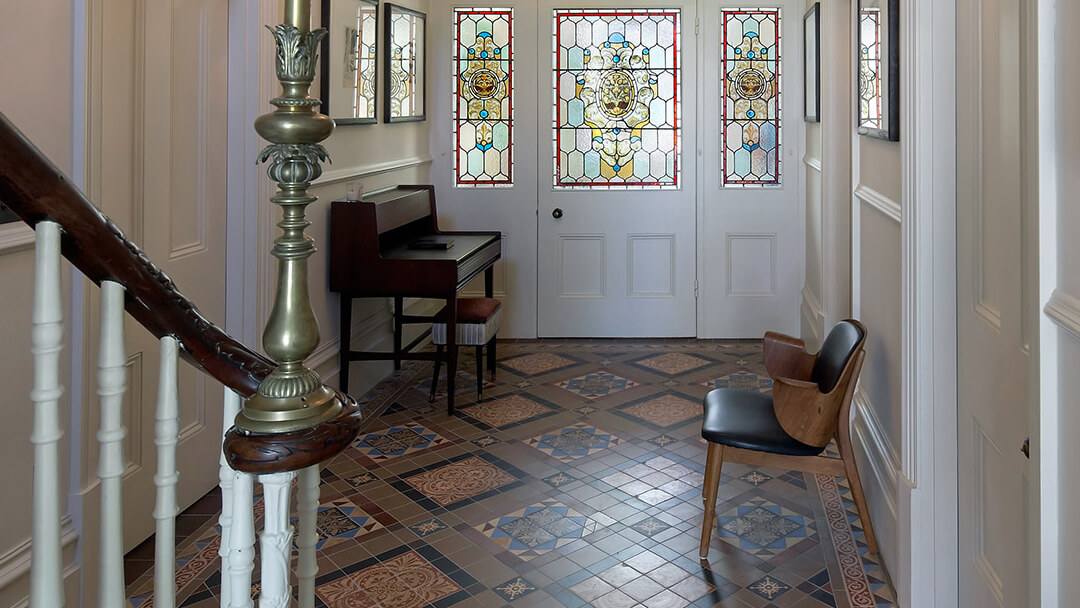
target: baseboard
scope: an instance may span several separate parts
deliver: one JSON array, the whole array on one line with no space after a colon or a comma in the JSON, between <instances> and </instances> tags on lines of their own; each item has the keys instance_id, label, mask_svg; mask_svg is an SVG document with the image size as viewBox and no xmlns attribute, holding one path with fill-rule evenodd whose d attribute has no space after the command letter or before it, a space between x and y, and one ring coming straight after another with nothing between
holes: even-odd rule
<instances>
[{"instance_id":1,"label":"baseboard","mask_svg":"<svg viewBox=\"0 0 1080 608\"><path fill-rule=\"evenodd\" d=\"M853 419L852 424L853 446L871 517L882 555L888 570L897 563L899 543L899 484L902 477L900 460L884 432L868 397L864 391L857 390L853 398Z\"/></svg>"},{"instance_id":2,"label":"baseboard","mask_svg":"<svg viewBox=\"0 0 1080 608\"><path fill-rule=\"evenodd\" d=\"M32 539L27 539L0 556L0 606L15 608L26 608L29 604L29 595ZM68 595L77 587L71 583L76 583L79 570L75 557L76 546L79 536L69 515L61 520L61 544L64 585ZM66 597L66 605L79 605L78 598Z\"/></svg>"}]
</instances>

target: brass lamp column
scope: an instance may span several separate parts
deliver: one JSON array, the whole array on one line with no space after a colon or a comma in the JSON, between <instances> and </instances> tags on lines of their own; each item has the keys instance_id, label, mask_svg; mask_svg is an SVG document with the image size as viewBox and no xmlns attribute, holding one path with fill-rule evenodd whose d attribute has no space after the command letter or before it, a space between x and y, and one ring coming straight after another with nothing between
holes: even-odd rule
<instances>
[{"instance_id":1,"label":"brass lamp column","mask_svg":"<svg viewBox=\"0 0 1080 608\"><path fill-rule=\"evenodd\" d=\"M271 254L279 260L275 302L263 334L263 345L268 355L278 363L278 367L262 381L256 395L247 401L235 421L240 430L255 433L284 433L312 427L335 417L343 410L333 391L322 385L319 375L303 363L319 344L318 324L310 303L308 288L308 259L315 250L313 239L303 233L310 224L305 218L305 207L318 198L307 193L311 182L322 174L320 162L328 159L326 151L319 143L330 135L334 127L333 120L315 110L321 101L308 95L315 73L318 47L327 30L310 31L310 0L285 0L285 22L270 29L276 40L276 71L283 93L269 102L277 109L255 120L256 131L270 143L260 154L260 163L272 159L267 170L269 177L278 183L279 190L270 200L282 208L281 235L276 240Z\"/></svg>"}]
</instances>

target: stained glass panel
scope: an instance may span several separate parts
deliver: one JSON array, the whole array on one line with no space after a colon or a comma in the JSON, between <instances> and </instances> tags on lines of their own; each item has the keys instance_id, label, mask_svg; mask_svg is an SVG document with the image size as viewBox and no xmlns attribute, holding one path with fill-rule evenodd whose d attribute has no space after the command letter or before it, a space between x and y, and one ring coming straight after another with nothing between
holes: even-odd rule
<instances>
[{"instance_id":1,"label":"stained glass panel","mask_svg":"<svg viewBox=\"0 0 1080 608\"><path fill-rule=\"evenodd\" d=\"M881 13L879 7L864 7L860 9L859 88L859 126L879 129L883 128L881 108L882 102L881 73Z\"/></svg>"},{"instance_id":2,"label":"stained glass panel","mask_svg":"<svg viewBox=\"0 0 1080 608\"><path fill-rule=\"evenodd\" d=\"M455 8L454 49L455 90L454 123L456 154L456 179L458 185L512 185L513 117L513 60L512 9Z\"/></svg>"},{"instance_id":3,"label":"stained glass panel","mask_svg":"<svg viewBox=\"0 0 1080 608\"><path fill-rule=\"evenodd\" d=\"M554 62L553 93L555 108L553 153L555 165L554 182L555 187L677 187L680 170L680 65L679 44L681 12L677 9L614 10L557 9L554 13Z\"/></svg>"},{"instance_id":4,"label":"stained glass panel","mask_svg":"<svg viewBox=\"0 0 1080 608\"><path fill-rule=\"evenodd\" d=\"M377 58L376 39L376 5L359 4L356 29L346 27L346 52L343 87L347 90L355 90L352 115L357 118L375 118L375 79Z\"/></svg>"},{"instance_id":5,"label":"stained glass panel","mask_svg":"<svg viewBox=\"0 0 1080 608\"><path fill-rule=\"evenodd\" d=\"M721 11L723 46L721 61L722 77L723 185L728 186L763 186L780 184L781 170L780 9L732 9Z\"/></svg>"}]
</instances>

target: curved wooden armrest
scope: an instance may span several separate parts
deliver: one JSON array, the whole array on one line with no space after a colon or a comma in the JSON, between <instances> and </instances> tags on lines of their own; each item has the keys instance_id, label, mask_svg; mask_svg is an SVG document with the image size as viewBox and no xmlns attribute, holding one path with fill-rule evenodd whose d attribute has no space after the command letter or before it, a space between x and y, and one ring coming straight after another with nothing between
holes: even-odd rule
<instances>
[{"instance_id":1,"label":"curved wooden armrest","mask_svg":"<svg viewBox=\"0 0 1080 608\"><path fill-rule=\"evenodd\" d=\"M790 436L807 445L822 447L828 443L834 432L837 421L837 413L842 401L836 392L828 394L820 393L818 383L790 378L774 378L773 395L774 412L781 426Z\"/></svg>"},{"instance_id":2,"label":"curved wooden armrest","mask_svg":"<svg viewBox=\"0 0 1080 608\"><path fill-rule=\"evenodd\" d=\"M806 352L804 342L797 338L776 332L770 332L765 333L763 341L764 360L767 372L771 378L809 379L817 356Z\"/></svg>"}]
</instances>

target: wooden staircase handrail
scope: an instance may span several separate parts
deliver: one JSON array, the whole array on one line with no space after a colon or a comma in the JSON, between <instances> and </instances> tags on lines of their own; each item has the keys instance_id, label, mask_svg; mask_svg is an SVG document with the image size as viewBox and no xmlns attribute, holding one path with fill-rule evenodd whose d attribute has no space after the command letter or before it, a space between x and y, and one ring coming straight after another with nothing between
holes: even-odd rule
<instances>
[{"instance_id":1,"label":"wooden staircase handrail","mask_svg":"<svg viewBox=\"0 0 1080 608\"><path fill-rule=\"evenodd\" d=\"M146 256L140 248L125 236L118 226L96 208L68 178L12 124L7 117L0 113L0 199L31 227L42 221L52 221L59 225L62 231L61 244L63 255L88 278L98 285L107 279L125 286L125 308L130 315L156 337L171 336L179 341L184 358L239 394L248 397L255 393L260 383L276 366L272 361L240 343L204 317L197 307L180 292L172 280Z\"/></svg>"}]
</instances>

